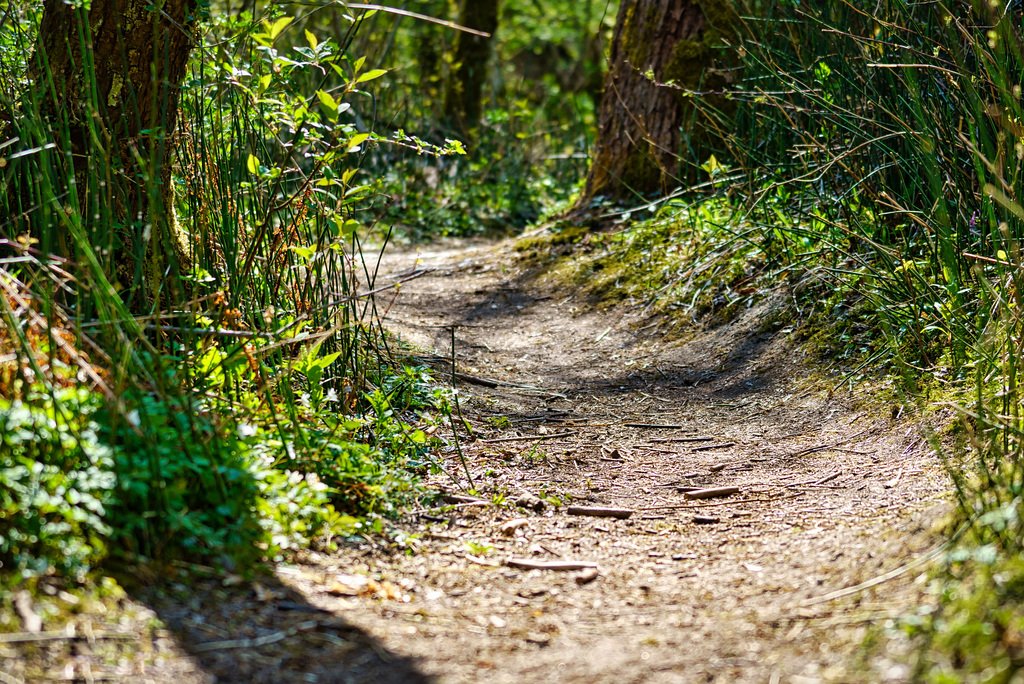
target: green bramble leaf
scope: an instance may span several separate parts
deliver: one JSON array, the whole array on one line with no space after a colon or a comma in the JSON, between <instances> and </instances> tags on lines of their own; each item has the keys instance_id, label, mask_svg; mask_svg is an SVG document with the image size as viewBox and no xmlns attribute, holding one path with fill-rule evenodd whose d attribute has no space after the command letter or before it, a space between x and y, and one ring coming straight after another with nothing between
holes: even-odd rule
<instances>
[{"instance_id":1,"label":"green bramble leaf","mask_svg":"<svg viewBox=\"0 0 1024 684\"><path fill-rule=\"evenodd\" d=\"M373 69L361 75L357 78L355 82L356 84L363 83L368 81L373 80L387 73L387 69Z\"/></svg>"},{"instance_id":2,"label":"green bramble leaf","mask_svg":"<svg viewBox=\"0 0 1024 684\"><path fill-rule=\"evenodd\" d=\"M366 133L362 133L354 136L349 140L347 150L348 152L352 152L357 151L362 143L369 139L370 135Z\"/></svg>"}]
</instances>

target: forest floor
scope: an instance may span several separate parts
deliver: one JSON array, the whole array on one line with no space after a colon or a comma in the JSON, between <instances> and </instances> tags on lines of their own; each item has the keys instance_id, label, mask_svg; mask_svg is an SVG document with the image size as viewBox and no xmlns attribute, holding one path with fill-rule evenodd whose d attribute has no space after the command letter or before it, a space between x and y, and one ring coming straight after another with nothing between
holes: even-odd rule
<instances>
[{"instance_id":1,"label":"forest floor","mask_svg":"<svg viewBox=\"0 0 1024 684\"><path fill-rule=\"evenodd\" d=\"M768 298L724 325L665 342L655 320L625 306L600 307L522 267L510 243L455 243L385 254L376 286L422 273L377 302L386 325L447 377L453 326L463 414L474 430L459 443L477 490L472 496L454 444L434 485L450 493L456 507L411 511L396 525L409 536L404 549L369 542L330 554L313 553L250 586L218 578L132 593L138 617L121 621L122 632L149 618L145 646L135 656L101 659L102 637L65 656L64 677L88 682L85 671L143 681L437 682L443 684L486 682L795 682L905 681L909 675L896 654L856 655L867 634L924 599L924 566L917 562L942 541L931 529L947 506L948 479L913 421L879 400L876 385L834 390L774 315L780 302ZM12 646L0 643L0 682L32 678L11 668ZM626 519L570 514L569 506L628 509ZM686 499L687 489L737 487L732 496ZM582 564L582 570L529 569L530 564Z\"/></svg>"}]
</instances>

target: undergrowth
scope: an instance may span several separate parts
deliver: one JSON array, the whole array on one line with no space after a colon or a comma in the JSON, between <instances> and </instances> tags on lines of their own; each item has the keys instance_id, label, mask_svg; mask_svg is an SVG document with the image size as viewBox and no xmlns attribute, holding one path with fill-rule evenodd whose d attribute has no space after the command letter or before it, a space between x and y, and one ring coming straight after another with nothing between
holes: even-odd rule
<instances>
[{"instance_id":1,"label":"undergrowth","mask_svg":"<svg viewBox=\"0 0 1024 684\"><path fill-rule=\"evenodd\" d=\"M246 569L260 559L281 560L308 546L331 548L341 540L385 532L387 517L425 494L418 475L435 468L438 440L421 429L442 421L448 395L423 368L406 366L376 322L374 298L375 261L363 256L358 210L371 203L373 179L361 177L361 151L376 144L417 145L408 135L390 139L362 129L360 114L372 103L370 87L385 74L349 50L366 15L346 16L349 32L328 39L310 18L280 15L212 17L190 61L180 101L182 120L173 162L149 152L164 144L157 131L143 131L134 159L121 158L117 141L95 135L75 144L90 173L69 173L69 121L49 116L48 94L26 69L48 70L36 34L44 8L26 4L7 8L0 34L0 357L0 586L11 588L51 575L81 582L96 567L204 558ZM149 241L164 211L185 251L166 250L166 269L152 269L145 248L123 257L127 245ZM123 202L142 185L150 212L126 216ZM94 90L81 105L100 121L106 104ZM458 154L455 142L430 153Z\"/></svg>"}]
</instances>

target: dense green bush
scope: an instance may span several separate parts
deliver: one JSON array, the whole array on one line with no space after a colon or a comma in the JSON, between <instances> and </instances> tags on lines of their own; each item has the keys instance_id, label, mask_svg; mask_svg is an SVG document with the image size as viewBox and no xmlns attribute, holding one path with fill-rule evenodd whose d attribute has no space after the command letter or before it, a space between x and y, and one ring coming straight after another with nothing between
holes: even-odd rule
<instances>
[{"instance_id":1,"label":"dense green bush","mask_svg":"<svg viewBox=\"0 0 1024 684\"><path fill-rule=\"evenodd\" d=\"M117 484L109 508L108 520L117 550L152 558L207 554L219 550L242 554L257 538L258 527L252 511L258 492L247 455L248 447L228 430L215 424L213 417L185 397L159 399L151 395L132 395L126 398L125 418L109 412L102 416L101 438L112 446Z\"/></svg>"},{"instance_id":2,"label":"dense green bush","mask_svg":"<svg viewBox=\"0 0 1024 684\"><path fill-rule=\"evenodd\" d=\"M103 556L111 529L107 515L116 483L114 471L114 450L100 438L101 426L94 420L101 405L100 396L81 390L63 390L50 397L37 395L34 401L10 401L0 397L0 567L4 573L26 576L45 574L52 568L72 576L80 576Z\"/></svg>"}]
</instances>

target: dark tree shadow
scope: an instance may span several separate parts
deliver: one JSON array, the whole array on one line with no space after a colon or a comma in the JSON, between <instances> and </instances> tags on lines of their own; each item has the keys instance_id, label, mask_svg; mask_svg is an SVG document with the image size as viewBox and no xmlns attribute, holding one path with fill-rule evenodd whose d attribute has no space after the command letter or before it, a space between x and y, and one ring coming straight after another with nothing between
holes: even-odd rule
<instances>
[{"instance_id":1,"label":"dark tree shadow","mask_svg":"<svg viewBox=\"0 0 1024 684\"><path fill-rule=\"evenodd\" d=\"M165 628L151 630L153 652L169 651L173 643L189 655L191 675L174 679L182 684L193 681L262 683L303 682L353 684L429 684L435 680L423 674L412 660L390 652L371 635L332 612L311 604L303 595L280 582L274 575L261 575L257 580L234 583L237 578L221 574L204 576L193 569L179 577L129 591L132 597L151 608Z\"/></svg>"}]
</instances>

